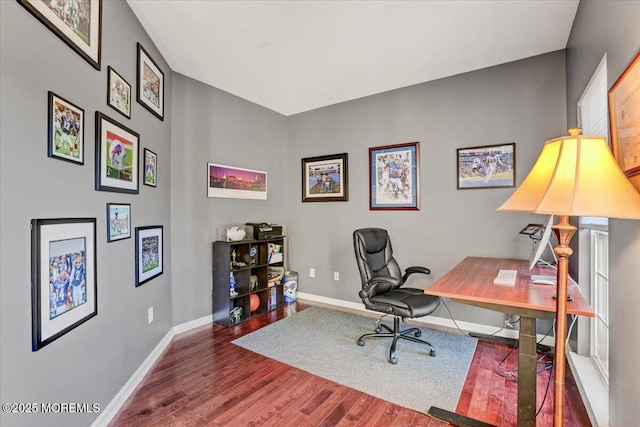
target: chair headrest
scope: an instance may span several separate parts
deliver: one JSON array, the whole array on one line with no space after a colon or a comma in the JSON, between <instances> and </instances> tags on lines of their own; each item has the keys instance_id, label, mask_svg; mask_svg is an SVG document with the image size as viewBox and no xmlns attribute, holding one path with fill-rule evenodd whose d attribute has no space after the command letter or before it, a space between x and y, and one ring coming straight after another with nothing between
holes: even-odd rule
<instances>
[{"instance_id":1,"label":"chair headrest","mask_svg":"<svg viewBox=\"0 0 640 427\"><path fill-rule=\"evenodd\" d=\"M353 234L358 234L364 243L365 248L366 252L370 254L377 253L383 251L387 246L389 238L386 230L377 228L367 228L363 229L357 230Z\"/></svg>"}]
</instances>

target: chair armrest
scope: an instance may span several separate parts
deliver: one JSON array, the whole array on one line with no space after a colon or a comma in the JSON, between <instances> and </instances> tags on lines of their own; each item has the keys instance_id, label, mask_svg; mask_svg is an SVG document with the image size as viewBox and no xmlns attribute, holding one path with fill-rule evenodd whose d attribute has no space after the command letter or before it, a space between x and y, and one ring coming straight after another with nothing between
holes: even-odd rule
<instances>
[{"instance_id":1,"label":"chair armrest","mask_svg":"<svg viewBox=\"0 0 640 427\"><path fill-rule=\"evenodd\" d=\"M405 271L405 273L402 278L403 285L411 274L418 273L427 275L431 273L430 269L429 269L425 267L415 266L411 266L413 267L408 267Z\"/></svg>"},{"instance_id":2,"label":"chair armrest","mask_svg":"<svg viewBox=\"0 0 640 427\"><path fill-rule=\"evenodd\" d=\"M370 280L368 285L360 291L361 298L366 299L388 292L400 286L402 281L393 277L387 276L376 276Z\"/></svg>"}]
</instances>

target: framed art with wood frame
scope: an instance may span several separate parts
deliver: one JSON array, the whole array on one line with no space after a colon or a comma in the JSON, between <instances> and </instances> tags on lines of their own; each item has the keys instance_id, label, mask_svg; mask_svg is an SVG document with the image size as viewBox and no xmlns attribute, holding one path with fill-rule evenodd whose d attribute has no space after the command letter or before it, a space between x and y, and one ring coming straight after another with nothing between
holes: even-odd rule
<instances>
[{"instance_id":1,"label":"framed art with wood frame","mask_svg":"<svg viewBox=\"0 0 640 427\"><path fill-rule=\"evenodd\" d=\"M348 201L348 153L342 153L340 154L312 157L302 159L302 202L343 201Z\"/></svg>"},{"instance_id":2,"label":"framed art with wood frame","mask_svg":"<svg viewBox=\"0 0 640 427\"><path fill-rule=\"evenodd\" d=\"M138 177L139 173L138 161L139 155L139 135L100 112L96 112L96 152L95 189L99 191L106 191L135 194L139 193Z\"/></svg>"},{"instance_id":3,"label":"framed art with wood frame","mask_svg":"<svg viewBox=\"0 0 640 427\"><path fill-rule=\"evenodd\" d=\"M84 164L84 110L54 93L50 91L48 93L48 156L52 158L63 160L82 165Z\"/></svg>"},{"instance_id":4,"label":"framed art with wood frame","mask_svg":"<svg viewBox=\"0 0 640 427\"><path fill-rule=\"evenodd\" d=\"M507 144L501 144L457 149L457 189L502 188L515 187L515 169L516 165L515 156L515 143L509 143Z\"/></svg>"},{"instance_id":5,"label":"framed art with wood frame","mask_svg":"<svg viewBox=\"0 0 640 427\"><path fill-rule=\"evenodd\" d=\"M155 226L136 227L135 232L135 236L136 242L135 247L135 251L136 261L135 259L136 271L135 286L137 287L164 273L163 272L163 226L157 225Z\"/></svg>"},{"instance_id":6,"label":"framed art with wood frame","mask_svg":"<svg viewBox=\"0 0 640 427\"><path fill-rule=\"evenodd\" d=\"M420 169L419 142L407 143L369 148L370 210L420 210Z\"/></svg>"},{"instance_id":7,"label":"framed art with wood frame","mask_svg":"<svg viewBox=\"0 0 640 427\"><path fill-rule=\"evenodd\" d=\"M620 167L627 177L639 174L640 170L640 53L639 53L608 92L610 124L611 143L614 156Z\"/></svg>"},{"instance_id":8,"label":"framed art with wood frame","mask_svg":"<svg viewBox=\"0 0 640 427\"><path fill-rule=\"evenodd\" d=\"M102 0L84 0L82 10L78 10L77 2L70 2L70 9L65 11L64 2L59 1L27 0L19 0L17 1L62 40L95 68L101 70L101 38Z\"/></svg>"},{"instance_id":9,"label":"framed art with wood frame","mask_svg":"<svg viewBox=\"0 0 640 427\"><path fill-rule=\"evenodd\" d=\"M164 74L160 68L145 49L138 42L137 67L137 101L153 114L161 120L164 120Z\"/></svg>"},{"instance_id":10,"label":"framed art with wood frame","mask_svg":"<svg viewBox=\"0 0 640 427\"><path fill-rule=\"evenodd\" d=\"M31 219L32 333L32 351L37 351L97 315L96 225L96 218L72 218L68 219Z\"/></svg>"},{"instance_id":11,"label":"framed art with wood frame","mask_svg":"<svg viewBox=\"0 0 640 427\"><path fill-rule=\"evenodd\" d=\"M127 239L131 237L131 205L122 203L107 203L107 242L111 242L119 240Z\"/></svg>"},{"instance_id":12,"label":"framed art with wood frame","mask_svg":"<svg viewBox=\"0 0 640 427\"><path fill-rule=\"evenodd\" d=\"M128 118L131 118L131 87L125 79L121 76L110 66L108 66L108 77L107 100L108 105Z\"/></svg>"}]
</instances>

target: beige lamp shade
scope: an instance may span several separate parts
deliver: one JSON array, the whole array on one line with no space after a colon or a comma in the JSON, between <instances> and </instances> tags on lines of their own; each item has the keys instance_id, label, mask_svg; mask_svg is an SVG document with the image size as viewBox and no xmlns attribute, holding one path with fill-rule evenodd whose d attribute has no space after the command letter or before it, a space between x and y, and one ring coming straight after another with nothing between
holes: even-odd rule
<instances>
[{"instance_id":1,"label":"beige lamp shade","mask_svg":"<svg viewBox=\"0 0 640 427\"><path fill-rule=\"evenodd\" d=\"M524 181L509 199L496 210L519 212L573 216L590 216L627 219L640 219L640 195L624 175L612 155L604 137L579 135L581 129L571 129L571 135L547 141L537 161Z\"/></svg>"}]
</instances>

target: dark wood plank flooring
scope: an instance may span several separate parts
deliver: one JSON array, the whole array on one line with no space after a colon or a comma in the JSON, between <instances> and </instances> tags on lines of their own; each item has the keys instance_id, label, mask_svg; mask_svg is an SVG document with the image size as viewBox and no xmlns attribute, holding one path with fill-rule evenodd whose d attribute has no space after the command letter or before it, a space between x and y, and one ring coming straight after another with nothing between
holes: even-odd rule
<instances>
[{"instance_id":1,"label":"dark wood plank flooring","mask_svg":"<svg viewBox=\"0 0 640 427\"><path fill-rule=\"evenodd\" d=\"M230 343L235 339L310 306L299 300L297 302L231 328L215 325L206 325L176 336L109 425L114 426L293 426L416 426L443 427L449 425L425 414L407 409L254 353ZM501 427L516 426L517 384L514 380L518 373L509 374L517 365L517 351L510 353L511 347L501 344L479 341L455 412ZM565 426L591 426L572 377L568 371L565 396ZM537 420L537 427L552 426L553 378ZM550 371L543 371L538 376L538 404L543 401ZM506 356L505 362L496 370L496 366Z\"/></svg>"}]
</instances>

